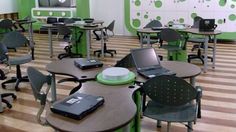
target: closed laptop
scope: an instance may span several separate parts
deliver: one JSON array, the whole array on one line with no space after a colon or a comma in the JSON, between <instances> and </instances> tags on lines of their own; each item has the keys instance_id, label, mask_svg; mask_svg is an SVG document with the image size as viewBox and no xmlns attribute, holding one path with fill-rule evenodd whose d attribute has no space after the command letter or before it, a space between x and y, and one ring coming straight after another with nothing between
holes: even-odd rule
<instances>
[{"instance_id":1,"label":"closed laptop","mask_svg":"<svg viewBox=\"0 0 236 132\"><path fill-rule=\"evenodd\" d=\"M81 119L95 110L104 103L104 98L100 96L96 96L80 93L75 93L71 95L62 100L56 101L56 102L52 104L51 108L50 108L52 112L68 117L75 119Z\"/></svg>"}]
</instances>

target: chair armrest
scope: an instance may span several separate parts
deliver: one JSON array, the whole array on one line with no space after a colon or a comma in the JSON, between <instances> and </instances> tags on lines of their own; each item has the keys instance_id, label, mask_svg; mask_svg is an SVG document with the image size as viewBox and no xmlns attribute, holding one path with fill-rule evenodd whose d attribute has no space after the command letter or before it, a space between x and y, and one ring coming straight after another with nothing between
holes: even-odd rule
<instances>
[{"instance_id":1,"label":"chair armrest","mask_svg":"<svg viewBox=\"0 0 236 132\"><path fill-rule=\"evenodd\" d=\"M197 91L196 102L200 102L202 95L202 88L200 86L196 86Z\"/></svg>"},{"instance_id":2,"label":"chair armrest","mask_svg":"<svg viewBox=\"0 0 236 132\"><path fill-rule=\"evenodd\" d=\"M137 34L139 41L140 39L140 33L139 32L135 33Z\"/></svg>"},{"instance_id":3,"label":"chair armrest","mask_svg":"<svg viewBox=\"0 0 236 132\"><path fill-rule=\"evenodd\" d=\"M200 86L196 86L197 91L196 102L197 108L196 115L197 113L197 118L201 118L201 102L202 92L202 88Z\"/></svg>"}]
</instances>

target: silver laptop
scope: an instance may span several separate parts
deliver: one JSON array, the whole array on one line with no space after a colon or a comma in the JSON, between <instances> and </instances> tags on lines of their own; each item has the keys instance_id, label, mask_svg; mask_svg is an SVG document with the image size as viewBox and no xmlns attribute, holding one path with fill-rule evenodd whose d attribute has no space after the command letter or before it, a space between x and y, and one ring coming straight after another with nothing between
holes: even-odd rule
<instances>
[{"instance_id":1,"label":"silver laptop","mask_svg":"<svg viewBox=\"0 0 236 132\"><path fill-rule=\"evenodd\" d=\"M159 58L154 49L155 48L141 48L139 49L133 49L131 50L131 54L133 59L138 73L144 77L146 78L150 78L161 75L173 75L177 74L161 66L161 64Z\"/></svg>"}]
</instances>

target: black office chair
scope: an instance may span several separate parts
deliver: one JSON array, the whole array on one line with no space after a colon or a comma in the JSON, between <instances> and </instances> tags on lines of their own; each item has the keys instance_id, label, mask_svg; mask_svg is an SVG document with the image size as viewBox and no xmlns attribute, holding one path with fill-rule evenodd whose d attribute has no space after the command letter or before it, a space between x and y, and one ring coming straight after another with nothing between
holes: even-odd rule
<instances>
[{"instance_id":1,"label":"black office chair","mask_svg":"<svg viewBox=\"0 0 236 132\"><path fill-rule=\"evenodd\" d=\"M74 38L75 40L72 39L72 30L68 27L65 25L57 25L58 33L59 35L63 35L64 37L64 41L68 42L70 44L66 46L65 46L64 50L67 52L63 53L62 53L58 55L58 59L62 59L67 57L74 58L82 57L82 54L74 53L72 53L72 43L71 45L72 41L74 41L73 43L77 43L76 44L80 43L81 38L83 34L83 32L75 33L78 35L75 35L75 37L78 36L78 40L76 37L76 39Z\"/></svg>"},{"instance_id":2,"label":"black office chair","mask_svg":"<svg viewBox=\"0 0 236 132\"><path fill-rule=\"evenodd\" d=\"M132 68L136 67L135 66L133 59L130 53L128 54L120 60L116 62L117 63L113 66L117 67Z\"/></svg>"},{"instance_id":3,"label":"black office chair","mask_svg":"<svg viewBox=\"0 0 236 132\"><path fill-rule=\"evenodd\" d=\"M186 43L183 36L180 33L173 29L167 28L164 29L162 29L162 31L160 33L160 38L161 40L166 42L167 43L162 43L160 44L160 48L166 49L169 53L169 57L168 60L172 60L174 59L172 54L177 52L176 58L175 58L177 61L178 57L178 51L185 50L186 46Z\"/></svg>"},{"instance_id":4,"label":"black office chair","mask_svg":"<svg viewBox=\"0 0 236 132\"><path fill-rule=\"evenodd\" d=\"M58 19L55 17L47 17L46 22L48 24L53 24L58 22Z\"/></svg>"},{"instance_id":5,"label":"black office chair","mask_svg":"<svg viewBox=\"0 0 236 132\"><path fill-rule=\"evenodd\" d=\"M108 53L109 54L113 57L113 53L117 54L115 53L117 53L116 50L107 49L106 41L108 41L109 37L115 36L114 35L114 31L113 33L115 21L114 19L106 28L105 26L105 32L103 33L104 35L103 34L104 40L104 47L103 48L104 54ZM94 52L94 56L97 52L98 54L98 56L99 58L102 52L101 50L97 50L95 51ZM109 35L108 31L112 33L113 34ZM100 39L102 37L99 37L99 41Z\"/></svg>"},{"instance_id":6,"label":"black office chair","mask_svg":"<svg viewBox=\"0 0 236 132\"><path fill-rule=\"evenodd\" d=\"M158 27L162 27L162 25L160 21L156 20L154 20L150 21L146 26L143 27L146 28L151 28ZM150 43L151 45L159 42L163 42L160 40L160 34L158 33L154 36L150 36ZM147 41L147 37L145 34L142 39L142 44L147 44L148 40ZM137 31L137 35L140 41L140 35Z\"/></svg>"},{"instance_id":7,"label":"black office chair","mask_svg":"<svg viewBox=\"0 0 236 132\"><path fill-rule=\"evenodd\" d=\"M27 38L22 34L16 31L12 31L14 32L10 32L5 35L1 42L1 47L2 52L1 53L6 56L6 59L2 62L10 66L15 65L16 65L16 77L13 77L13 78L2 83L2 88L6 88L6 85L4 84L11 83L16 83L15 88L16 91L20 91L19 90L18 86L20 82L28 82L28 80L27 76L22 76L21 72L20 65L23 64L30 62L32 59L32 54L31 50L34 49L34 46L30 44ZM17 56L10 56L9 57L7 48L15 48L24 47L26 44L28 47L27 53L23 54L25 55ZM31 52L28 52L29 51Z\"/></svg>"},{"instance_id":8,"label":"black office chair","mask_svg":"<svg viewBox=\"0 0 236 132\"><path fill-rule=\"evenodd\" d=\"M72 17L74 18L70 18L72 19L76 22L77 21L81 21L82 19L78 17Z\"/></svg>"},{"instance_id":9,"label":"black office chair","mask_svg":"<svg viewBox=\"0 0 236 132\"><path fill-rule=\"evenodd\" d=\"M55 17L47 17L46 19L46 23L49 24L53 24L58 23L58 19ZM42 31L48 31L48 29L44 27L41 27L39 31L40 34ZM57 33L57 30L56 29L52 29L53 34L54 33Z\"/></svg>"},{"instance_id":10,"label":"black office chair","mask_svg":"<svg viewBox=\"0 0 236 132\"><path fill-rule=\"evenodd\" d=\"M12 96L12 97L14 100L18 97L13 93L1 93L0 95L2 100L0 102L1 104L2 102L5 103L8 108L12 108L12 106L9 101L5 99L5 97ZM3 71L0 69L0 80L2 80L6 79L6 77Z\"/></svg>"},{"instance_id":11,"label":"black office chair","mask_svg":"<svg viewBox=\"0 0 236 132\"><path fill-rule=\"evenodd\" d=\"M47 100L47 96L51 86L51 77L52 76L48 75L47 76L43 74L36 69L32 67L28 67L27 70L27 72L31 86L35 100L39 100L40 102L40 108L37 114L37 120L39 124L43 125L47 125L47 122L41 118L41 114L43 113ZM42 90L44 84L47 84L47 86L46 90ZM48 103L50 104L49 100Z\"/></svg>"},{"instance_id":12,"label":"black office chair","mask_svg":"<svg viewBox=\"0 0 236 132\"><path fill-rule=\"evenodd\" d=\"M192 122L196 122L198 109L199 109L202 92L201 88L199 87L194 88L193 86L184 80L175 76L161 75L163 76L158 76L150 79L143 84L142 89L147 96L151 99L144 108L144 116L157 120L157 127L161 127L161 121L166 121L167 123L167 132L169 132L171 122L178 122L183 124L188 128L188 132L192 131ZM189 124L184 124L186 122Z\"/></svg>"},{"instance_id":13,"label":"black office chair","mask_svg":"<svg viewBox=\"0 0 236 132\"><path fill-rule=\"evenodd\" d=\"M1 31L0 32L0 39L2 39L5 34L9 32L13 31L14 24L13 24L12 20L8 19L4 19L0 21L0 27Z\"/></svg>"},{"instance_id":14,"label":"black office chair","mask_svg":"<svg viewBox=\"0 0 236 132\"><path fill-rule=\"evenodd\" d=\"M17 98L15 94L13 93L1 93L0 95L2 99L2 101L0 101L1 104L1 102L5 103L8 108L12 108L12 106L9 101L5 99L5 97L12 96L13 99L15 100ZM7 59L8 56L6 55L7 51L7 48L3 45L0 43L0 63L4 63ZM0 80L3 80L7 78L4 72L0 69Z\"/></svg>"},{"instance_id":15,"label":"black office chair","mask_svg":"<svg viewBox=\"0 0 236 132\"><path fill-rule=\"evenodd\" d=\"M193 50L197 49L197 54L189 54L188 57L188 61L190 64L191 60L196 59L200 59L203 65L204 63L204 55L202 55L201 49L204 49L204 45L205 39L203 36L193 37L190 36L187 40L188 42L195 43L199 43L194 45L193 46L191 50L191 51L195 51ZM199 28L199 24L200 20L204 19L198 16L197 15L194 19L194 24L193 22L192 28ZM213 61L213 57L209 56L206 57L211 60L212 63ZM208 46L208 48L213 50L213 47L212 46ZM211 40L210 36L209 39L210 40Z\"/></svg>"}]
</instances>

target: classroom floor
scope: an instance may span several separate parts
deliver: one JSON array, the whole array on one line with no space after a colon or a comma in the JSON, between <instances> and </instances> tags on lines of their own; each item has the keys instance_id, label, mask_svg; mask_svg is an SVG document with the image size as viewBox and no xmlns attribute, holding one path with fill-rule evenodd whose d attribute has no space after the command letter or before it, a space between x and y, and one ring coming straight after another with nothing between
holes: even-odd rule
<instances>
[{"instance_id":1,"label":"classroom floor","mask_svg":"<svg viewBox=\"0 0 236 132\"><path fill-rule=\"evenodd\" d=\"M197 120L197 123L193 126L194 132L236 132L236 81L236 44L217 44L216 64L216 68L212 69L209 64L208 73L203 73L196 78L196 85L200 85L203 87L202 110L202 118ZM0 114L0 131L5 132L19 132L23 131L38 132L50 132L54 131L51 127L47 127L39 125L36 120L36 116L39 105L34 99L29 83L21 83L19 92L15 92L12 85L8 85L8 90L4 90L0 87L0 92L14 92L17 94L18 99L13 102L13 108L10 110L6 110ZM44 73L48 74L44 66L54 60L57 60L57 55L63 51L63 47L67 44L65 42L61 42L54 36L53 40L54 57L49 59L48 38L47 34L39 34L35 33L34 38L36 43L35 48L35 60L28 64L22 65L22 71L24 75L27 67L30 66L35 67ZM108 48L117 49L117 54L113 58L108 55L105 58L101 59L105 64L112 65L118 60L128 54L130 49L139 47L139 43L137 38L133 37L116 36L108 40ZM142 120L142 132L166 131L166 124L164 123L161 129L156 129L156 121L145 117ZM68 95L68 94L72 87L77 85L74 83L63 83L58 85L58 95ZM184 125L177 123L173 123L170 129L174 132L179 132L186 131L186 127ZM15 67L12 67L10 71L4 65L0 65L7 73L7 77L15 76ZM93 51L100 48L100 42L93 40L91 47L91 56ZM164 55L164 60L166 57L166 51L158 49L156 45L155 47L159 54ZM21 54L21 49L16 52L11 52L10 55L16 55ZM188 44L188 51L190 51L192 44ZM57 76L58 80L63 78L63 76ZM195 61L196 65L201 63Z\"/></svg>"}]
</instances>

